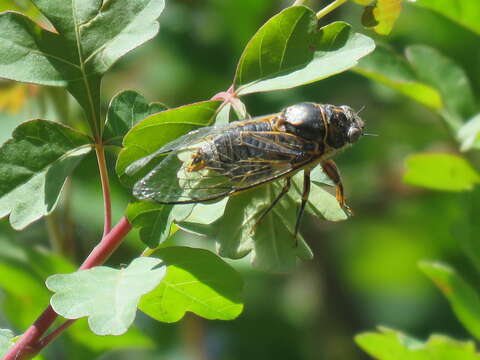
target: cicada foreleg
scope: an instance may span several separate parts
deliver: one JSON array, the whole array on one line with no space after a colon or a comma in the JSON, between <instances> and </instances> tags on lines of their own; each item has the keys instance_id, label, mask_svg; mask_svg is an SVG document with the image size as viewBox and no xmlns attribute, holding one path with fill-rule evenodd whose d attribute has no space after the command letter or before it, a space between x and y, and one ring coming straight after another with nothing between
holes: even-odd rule
<instances>
[{"instance_id":1,"label":"cicada foreleg","mask_svg":"<svg viewBox=\"0 0 480 360\"><path fill-rule=\"evenodd\" d=\"M281 191L278 195L268 207L261 215L257 220L253 226L251 232L252 234L255 233L257 227L260 223L265 217L273 208L277 203L289 190L291 185L291 181L290 177L286 177L285 184Z\"/></svg>"},{"instance_id":2,"label":"cicada foreleg","mask_svg":"<svg viewBox=\"0 0 480 360\"><path fill-rule=\"evenodd\" d=\"M346 199L344 195L344 190L339 171L334 161L332 160L327 160L321 163L322 168L326 175L332 180L336 187L336 198L340 205L350 216L354 215L353 211L350 208L346 203Z\"/></svg>"}]
</instances>

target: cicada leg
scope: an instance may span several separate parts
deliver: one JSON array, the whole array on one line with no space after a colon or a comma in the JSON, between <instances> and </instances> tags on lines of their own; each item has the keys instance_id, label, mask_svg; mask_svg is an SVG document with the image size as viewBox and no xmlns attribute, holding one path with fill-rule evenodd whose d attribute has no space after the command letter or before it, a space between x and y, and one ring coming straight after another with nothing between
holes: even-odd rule
<instances>
[{"instance_id":1,"label":"cicada leg","mask_svg":"<svg viewBox=\"0 0 480 360\"><path fill-rule=\"evenodd\" d=\"M340 205L350 216L354 215L353 211L350 208L346 203L346 199L344 195L344 190L339 171L334 161L332 160L327 160L323 162L322 161L321 165L326 175L332 180L336 187L336 198Z\"/></svg>"},{"instance_id":2,"label":"cicada leg","mask_svg":"<svg viewBox=\"0 0 480 360\"><path fill-rule=\"evenodd\" d=\"M257 227L265 217L273 208L282 197L289 191L291 184L291 182L290 177L286 177L285 184L281 191L273 201L257 220L253 226L251 232L252 234L255 233Z\"/></svg>"},{"instance_id":3,"label":"cicada leg","mask_svg":"<svg viewBox=\"0 0 480 360\"><path fill-rule=\"evenodd\" d=\"M301 221L301 219L304 213L306 204L308 200L311 185L310 180L310 170L304 170L304 179L303 188L302 199L300 207L298 211L295 227L294 234L295 242L295 246L298 246L297 241L298 243L297 237Z\"/></svg>"}]
</instances>

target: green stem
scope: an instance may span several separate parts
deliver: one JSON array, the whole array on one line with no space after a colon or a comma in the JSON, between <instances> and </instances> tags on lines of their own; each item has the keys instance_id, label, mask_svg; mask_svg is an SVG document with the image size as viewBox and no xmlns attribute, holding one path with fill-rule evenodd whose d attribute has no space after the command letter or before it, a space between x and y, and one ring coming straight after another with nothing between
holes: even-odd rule
<instances>
[{"instance_id":1,"label":"green stem","mask_svg":"<svg viewBox=\"0 0 480 360\"><path fill-rule=\"evenodd\" d=\"M334 1L319 11L316 15L317 19L320 19L334 10L348 1L349 0L336 0Z\"/></svg>"},{"instance_id":2,"label":"green stem","mask_svg":"<svg viewBox=\"0 0 480 360\"><path fill-rule=\"evenodd\" d=\"M45 222L48 234L48 237L52 247L53 251L58 254L63 254L63 239L59 225L57 217L55 211L45 217Z\"/></svg>"},{"instance_id":3,"label":"green stem","mask_svg":"<svg viewBox=\"0 0 480 360\"><path fill-rule=\"evenodd\" d=\"M109 185L108 172L106 167L105 154L104 147L102 143L96 143L95 148L102 187L103 196L104 204L104 227L103 238L110 232L111 228L111 210L110 189Z\"/></svg>"}]
</instances>

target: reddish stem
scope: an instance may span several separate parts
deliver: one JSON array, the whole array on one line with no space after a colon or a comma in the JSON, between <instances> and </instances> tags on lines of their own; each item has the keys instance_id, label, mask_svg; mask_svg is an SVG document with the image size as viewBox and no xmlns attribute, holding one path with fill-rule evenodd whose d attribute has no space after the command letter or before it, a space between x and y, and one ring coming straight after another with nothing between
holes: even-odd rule
<instances>
[{"instance_id":1,"label":"reddish stem","mask_svg":"<svg viewBox=\"0 0 480 360\"><path fill-rule=\"evenodd\" d=\"M106 164L105 156L104 147L102 143L97 143L95 146L96 155L98 164L101 182L104 202L104 227L103 238L110 232L111 228L111 208L110 191L108 175Z\"/></svg>"},{"instance_id":2,"label":"reddish stem","mask_svg":"<svg viewBox=\"0 0 480 360\"><path fill-rule=\"evenodd\" d=\"M18 360L30 358L37 353L52 340L68 327L67 322L62 325L48 336L41 341L39 341L40 338L54 322L58 315L54 311L50 305L47 308L27 331L23 334L21 338L5 355L1 360ZM103 237L101 241L93 250L80 267L81 270L90 268L104 263L120 244L123 239L132 228L125 216L119 222L107 235Z\"/></svg>"}]
</instances>

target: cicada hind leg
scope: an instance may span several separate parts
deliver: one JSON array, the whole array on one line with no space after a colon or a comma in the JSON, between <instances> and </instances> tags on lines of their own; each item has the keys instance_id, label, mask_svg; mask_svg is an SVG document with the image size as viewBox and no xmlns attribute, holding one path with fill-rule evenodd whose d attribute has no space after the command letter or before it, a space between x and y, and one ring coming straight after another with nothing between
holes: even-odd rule
<instances>
[{"instance_id":1,"label":"cicada hind leg","mask_svg":"<svg viewBox=\"0 0 480 360\"><path fill-rule=\"evenodd\" d=\"M346 203L346 199L344 195L344 190L339 171L334 161L332 160L328 160L321 163L322 168L326 175L332 180L336 187L336 199L340 205L347 213L350 216L354 215L354 214L350 207Z\"/></svg>"},{"instance_id":2,"label":"cicada hind leg","mask_svg":"<svg viewBox=\"0 0 480 360\"><path fill-rule=\"evenodd\" d=\"M257 227L266 216L273 208L278 202L289 190L291 185L291 181L290 177L285 178L285 182L284 186L281 191L273 201L263 213L262 213L253 226L251 230L251 234L255 233Z\"/></svg>"}]
</instances>

